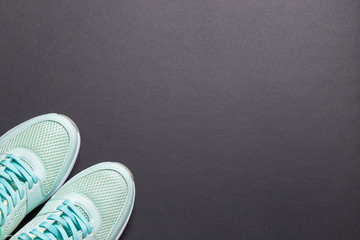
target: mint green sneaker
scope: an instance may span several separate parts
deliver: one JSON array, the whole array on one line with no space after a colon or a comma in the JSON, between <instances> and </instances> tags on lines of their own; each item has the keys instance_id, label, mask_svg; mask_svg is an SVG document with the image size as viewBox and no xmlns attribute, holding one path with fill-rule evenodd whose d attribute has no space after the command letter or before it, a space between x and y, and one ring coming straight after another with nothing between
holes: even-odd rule
<instances>
[{"instance_id":1,"label":"mint green sneaker","mask_svg":"<svg viewBox=\"0 0 360 240\"><path fill-rule=\"evenodd\" d=\"M70 119L65 116L57 114L46 114L29 120L15 127L0 137L0 219L1 239L5 239L18 225L26 215L36 207L52 196L55 191L62 185L68 176L74 164L79 150L80 142L80 136L77 127Z\"/></svg>"},{"instance_id":2,"label":"mint green sneaker","mask_svg":"<svg viewBox=\"0 0 360 240\"><path fill-rule=\"evenodd\" d=\"M34 219L22 228L11 240L17 239L26 240L41 239L46 240L59 239L63 240L67 239L108 240L115 240L119 238L123 231L130 217L134 203L135 193L135 186L131 172L124 166L119 163L104 162L91 167L81 172L71 179L61 188L55 194L46 204Z\"/></svg>"}]
</instances>

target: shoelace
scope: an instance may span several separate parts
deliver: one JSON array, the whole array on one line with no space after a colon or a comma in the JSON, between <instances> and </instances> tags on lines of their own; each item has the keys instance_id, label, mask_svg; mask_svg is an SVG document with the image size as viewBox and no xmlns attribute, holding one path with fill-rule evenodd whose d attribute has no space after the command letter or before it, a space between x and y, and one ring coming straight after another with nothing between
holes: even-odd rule
<instances>
[{"instance_id":1,"label":"shoelace","mask_svg":"<svg viewBox=\"0 0 360 240\"><path fill-rule=\"evenodd\" d=\"M0 208L1 212L0 219L0 227L5 223L6 218L10 213L13 208L17 205L18 199L17 192L21 200L24 198L25 192L24 186L27 181L30 190L34 184L38 182L38 178L28 165L24 162L17 156L9 154L0 162L0 167L3 166L6 168L0 169Z\"/></svg>"},{"instance_id":2,"label":"shoelace","mask_svg":"<svg viewBox=\"0 0 360 240\"><path fill-rule=\"evenodd\" d=\"M41 227L43 231L36 229L31 230L29 235L24 233L19 236L19 239L24 240L31 240L35 239L48 240L57 240L55 239L65 240L70 239L71 236L73 240L79 240L78 231L82 231L82 239L92 232L92 228L90 224L73 203L66 199L57 209L63 213L59 214L61 215L51 214L47 219L53 222L52 223L45 221L38 226Z\"/></svg>"}]
</instances>

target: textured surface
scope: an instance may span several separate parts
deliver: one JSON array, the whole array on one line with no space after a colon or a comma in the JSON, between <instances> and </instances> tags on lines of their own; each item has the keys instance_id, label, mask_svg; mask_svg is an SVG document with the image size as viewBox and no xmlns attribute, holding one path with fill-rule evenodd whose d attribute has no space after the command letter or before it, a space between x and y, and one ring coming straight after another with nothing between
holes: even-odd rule
<instances>
[{"instance_id":1,"label":"textured surface","mask_svg":"<svg viewBox=\"0 0 360 240\"><path fill-rule=\"evenodd\" d=\"M107 237L114 225L120 213L124 206L127 199L126 197L127 193L127 184L120 174L111 170L102 170L90 174L78 180L74 183L60 189L54 196L54 198L60 198L64 197L68 194L75 193L79 193L85 196L92 201L100 213L102 220L102 224L96 236L99 239L107 239Z\"/></svg>"},{"instance_id":2,"label":"textured surface","mask_svg":"<svg viewBox=\"0 0 360 240\"><path fill-rule=\"evenodd\" d=\"M69 144L69 137L67 132L61 124L53 121L43 121L25 129L15 137L10 139L0 146L0 152L5 152L10 149L20 147L28 148L38 155L42 160L46 170L46 176L43 185L45 194L48 194L52 188L58 174L61 169L63 162L68 150Z\"/></svg>"},{"instance_id":3,"label":"textured surface","mask_svg":"<svg viewBox=\"0 0 360 240\"><path fill-rule=\"evenodd\" d=\"M35 228L36 228L43 222L43 218L40 216L35 216L29 224L27 228L30 231ZM17 237L21 234L16 231L15 230L12 236ZM22 225L21 227L23 227ZM29 233L28 231L27 233Z\"/></svg>"},{"instance_id":4,"label":"textured surface","mask_svg":"<svg viewBox=\"0 0 360 240\"><path fill-rule=\"evenodd\" d=\"M118 161L124 163L134 174L137 190L134 212L121 240L155 239L160 240L236 239L257 240L360 240L360 11L360 0L331 0L321 1L299 0L103 0L51 1L39 0L35 1L2 1L0 8L0 70L1 102L0 132L6 131L12 126L38 114L57 112L69 115L77 124L83 137L79 157L72 175L100 161Z\"/></svg>"},{"instance_id":5,"label":"textured surface","mask_svg":"<svg viewBox=\"0 0 360 240\"><path fill-rule=\"evenodd\" d=\"M10 219L8 224L6 228L7 229L2 229L3 232L6 233L12 229L16 228L20 221L23 219L27 209L27 205L25 204L20 208L19 208L17 212L16 212L14 216L11 220Z\"/></svg>"}]
</instances>

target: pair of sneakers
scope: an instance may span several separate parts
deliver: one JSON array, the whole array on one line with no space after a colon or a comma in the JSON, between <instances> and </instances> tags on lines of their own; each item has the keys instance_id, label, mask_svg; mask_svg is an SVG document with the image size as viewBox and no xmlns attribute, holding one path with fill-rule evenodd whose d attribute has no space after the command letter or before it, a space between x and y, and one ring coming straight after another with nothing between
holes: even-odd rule
<instances>
[{"instance_id":1,"label":"pair of sneakers","mask_svg":"<svg viewBox=\"0 0 360 240\"><path fill-rule=\"evenodd\" d=\"M125 227L129 218L134 204L135 190L134 180L130 171L120 163L104 162L93 166L81 172L62 186L74 166L80 148L80 135L78 129L72 120L61 114L46 114L29 120L17 126L6 133L0 138L0 218L1 240L9 236L28 213L51 197L37 215L18 232L11 237L12 240L19 239L24 240L41 239L45 240L62 239L114 240L119 238Z\"/></svg>"}]
</instances>

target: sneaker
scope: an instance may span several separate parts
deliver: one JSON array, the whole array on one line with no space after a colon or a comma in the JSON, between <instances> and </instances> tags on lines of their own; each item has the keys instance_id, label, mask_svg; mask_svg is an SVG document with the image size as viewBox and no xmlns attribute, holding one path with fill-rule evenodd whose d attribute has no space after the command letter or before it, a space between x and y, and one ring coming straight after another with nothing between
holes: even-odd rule
<instances>
[{"instance_id":1,"label":"sneaker","mask_svg":"<svg viewBox=\"0 0 360 240\"><path fill-rule=\"evenodd\" d=\"M106 240L115 240L119 238L123 231L129 219L134 204L135 192L135 186L131 172L124 166L119 163L104 162L93 166L81 172L71 179L62 187L55 194L40 211L37 216L12 237L11 240L18 239L24 240L43 239L82 239L93 240L97 239Z\"/></svg>"},{"instance_id":2,"label":"sneaker","mask_svg":"<svg viewBox=\"0 0 360 240\"><path fill-rule=\"evenodd\" d=\"M3 239L11 233L28 213L52 196L55 192L64 182L68 176L75 162L79 150L80 142L80 137L79 132L76 126L68 117L57 114L46 114L29 120L15 127L0 137L0 224L1 238Z\"/></svg>"}]
</instances>

